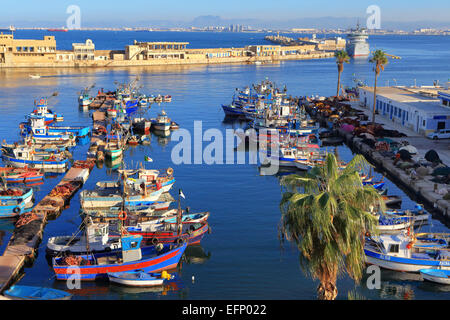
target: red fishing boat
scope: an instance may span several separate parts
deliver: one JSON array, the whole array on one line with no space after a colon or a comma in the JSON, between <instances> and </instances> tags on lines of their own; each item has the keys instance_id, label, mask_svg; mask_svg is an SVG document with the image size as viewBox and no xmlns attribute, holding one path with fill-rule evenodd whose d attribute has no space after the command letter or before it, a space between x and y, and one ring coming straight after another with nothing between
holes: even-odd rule
<instances>
[{"instance_id":1,"label":"red fishing boat","mask_svg":"<svg viewBox=\"0 0 450 320\"><path fill-rule=\"evenodd\" d=\"M22 183L26 184L41 181L44 179L44 175L39 169L27 168L2 167L1 167L0 168L0 178L7 183Z\"/></svg>"}]
</instances>

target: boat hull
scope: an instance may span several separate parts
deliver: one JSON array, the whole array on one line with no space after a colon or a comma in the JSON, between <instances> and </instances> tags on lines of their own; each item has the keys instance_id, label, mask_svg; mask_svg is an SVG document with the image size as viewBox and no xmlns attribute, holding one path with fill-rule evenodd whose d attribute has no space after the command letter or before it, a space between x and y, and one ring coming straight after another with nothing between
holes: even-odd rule
<instances>
[{"instance_id":1,"label":"boat hull","mask_svg":"<svg viewBox=\"0 0 450 320\"><path fill-rule=\"evenodd\" d=\"M423 270L420 270L420 273L423 279L432 282L446 285L450 285L450 273L443 270L437 269L427 269Z\"/></svg>"},{"instance_id":2,"label":"boat hull","mask_svg":"<svg viewBox=\"0 0 450 320\"><path fill-rule=\"evenodd\" d=\"M187 245L185 244L164 254L154 257L146 259L144 258L140 260L136 261L117 264L91 265L77 266L79 271L79 279L82 281L93 281L99 279L104 279L108 278L108 273L130 271L139 269L147 273L157 272L174 268L177 266L185 250ZM69 266L60 266L55 264L55 258L53 258L53 267L57 280L65 280L74 278L73 267Z\"/></svg>"},{"instance_id":3,"label":"boat hull","mask_svg":"<svg viewBox=\"0 0 450 320\"><path fill-rule=\"evenodd\" d=\"M450 270L450 261L438 260L417 259L411 258L406 258L384 255L374 251L366 249L364 249L365 253L365 259L368 264L373 264L383 268L398 271L419 273L420 269L426 269L439 268L447 270Z\"/></svg>"}]
</instances>

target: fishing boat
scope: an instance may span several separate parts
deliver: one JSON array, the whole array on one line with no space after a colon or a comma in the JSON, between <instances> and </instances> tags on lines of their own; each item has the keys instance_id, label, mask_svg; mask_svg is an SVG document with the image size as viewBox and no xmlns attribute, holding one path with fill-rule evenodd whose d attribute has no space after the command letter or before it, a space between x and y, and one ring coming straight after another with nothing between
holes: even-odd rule
<instances>
[{"instance_id":1,"label":"fishing boat","mask_svg":"<svg viewBox=\"0 0 450 320\"><path fill-rule=\"evenodd\" d=\"M127 143L128 145L132 145L135 146L139 144L139 138L135 135L128 137Z\"/></svg>"},{"instance_id":2,"label":"fishing boat","mask_svg":"<svg viewBox=\"0 0 450 320\"><path fill-rule=\"evenodd\" d=\"M165 132L170 131L171 123L171 121L166 114L164 110L163 109L156 119L153 119L151 120L152 124L152 128L156 130Z\"/></svg>"},{"instance_id":3,"label":"fishing boat","mask_svg":"<svg viewBox=\"0 0 450 320\"><path fill-rule=\"evenodd\" d=\"M57 142L68 139L64 136L70 135L68 136L82 137L87 136L90 132L90 126L46 126L43 118L31 116L28 122L24 122L19 125L21 129L23 136L32 135L34 139L42 139L42 137L50 139L50 138L54 138Z\"/></svg>"},{"instance_id":4,"label":"fishing boat","mask_svg":"<svg viewBox=\"0 0 450 320\"><path fill-rule=\"evenodd\" d=\"M32 207L33 203L33 189L29 187L25 188L11 188L1 189L0 192L0 200L14 200L23 201L25 204L25 208L29 208Z\"/></svg>"},{"instance_id":5,"label":"fishing boat","mask_svg":"<svg viewBox=\"0 0 450 320\"><path fill-rule=\"evenodd\" d=\"M42 77L38 74L30 74L29 77L33 79L38 79Z\"/></svg>"},{"instance_id":6,"label":"fishing boat","mask_svg":"<svg viewBox=\"0 0 450 320\"><path fill-rule=\"evenodd\" d=\"M130 206L125 206L125 212L128 212L126 216L132 215L143 216L153 218L154 216L165 217L166 213L170 213L169 207L172 201L161 201L157 201L146 204L142 204ZM117 219L121 214L124 210L121 205L117 205L109 208L83 208L80 214L94 219L99 219L103 220L112 219Z\"/></svg>"},{"instance_id":7,"label":"fishing boat","mask_svg":"<svg viewBox=\"0 0 450 320\"><path fill-rule=\"evenodd\" d=\"M51 288L38 287L34 286L14 285L3 293L5 296L13 300L67 300L71 299L72 295L64 291Z\"/></svg>"},{"instance_id":8,"label":"fishing boat","mask_svg":"<svg viewBox=\"0 0 450 320\"><path fill-rule=\"evenodd\" d=\"M140 138L139 142L143 145L147 145L151 144L151 136L149 135L142 135Z\"/></svg>"},{"instance_id":9,"label":"fishing boat","mask_svg":"<svg viewBox=\"0 0 450 320\"><path fill-rule=\"evenodd\" d=\"M172 121L170 126L170 130L178 130L179 128L179 126L176 122Z\"/></svg>"},{"instance_id":10,"label":"fishing boat","mask_svg":"<svg viewBox=\"0 0 450 320\"><path fill-rule=\"evenodd\" d=\"M163 95L162 102L170 102L172 101L172 97L169 95L165 95L164 97Z\"/></svg>"},{"instance_id":11,"label":"fishing boat","mask_svg":"<svg viewBox=\"0 0 450 320\"><path fill-rule=\"evenodd\" d=\"M122 146L121 145L120 139L110 139L106 144L105 149L104 147L105 153L105 154L109 159L113 160L122 156L123 150Z\"/></svg>"},{"instance_id":12,"label":"fishing boat","mask_svg":"<svg viewBox=\"0 0 450 320\"><path fill-rule=\"evenodd\" d=\"M394 217L382 214L380 214L379 217L379 224L377 227L380 232L384 232L395 231L404 230L414 225L414 219L411 217Z\"/></svg>"},{"instance_id":13,"label":"fishing boat","mask_svg":"<svg viewBox=\"0 0 450 320\"><path fill-rule=\"evenodd\" d=\"M135 183L136 179L131 178L137 175L137 180L143 180L147 187L156 189L161 188L163 191L163 193L170 191L173 185L176 181L173 176L173 169L169 167L163 175L159 170L151 169L147 169L141 168L137 170L126 170L126 173L129 178L127 179ZM121 169L119 173L123 173L125 171Z\"/></svg>"},{"instance_id":14,"label":"fishing boat","mask_svg":"<svg viewBox=\"0 0 450 320\"><path fill-rule=\"evenodd\" d=\"M15 183L22 183L27 184L36 182L44 180L44 174L38 169L24 168L4 167L0 167L0 179L8 184Z\"/></svg>"},{"instance_id":15,"label":"fishing boat","mask_svg":"<svg viewBox=\"0 0 450 320\"><path fill-rule=\"evenodd\" d=\"M201 213L195 213L191 214L187 213L182 215L181 220L182 224L192 224L205 223L209 217L209 212L203 212ZM177 219L176 215L171 217L162 219L161 222L167 224L175 224L177 223Z\"/></svg>"},{"instance_id":16,"label":"fishing boat","mask_svg":"<svg viewBox=\"0 0 450 320\"><path fill-rule=\"evenodd\" d=\"M79 255L88 253L88 251L97 252L103 252L117 250L121 248L121 243L120 239L109 239L109 223L94 223L91 218L87 220L84 235L55 236L48 239L46 250L47 254L51 256L59 255L62 253L67 253Z\"/></svg>"},{"instance_id":17,"label":"fishing boat","mask_svg":"<svg viewBox=\"0 0 450 320\"><path fill-rule=\"evenodd\" d=\"M63 121L63 116L59 114L54 113L52 110L48 109L48 99L44 98L39 99L41 100L35 100L34 105L35 103L35 108L29 115L29 116L36 117L40 117L44 119L46 125L47 125L55 121Z\"/></svg>"},{"instance_id":18,"label":"fishing boat","mask_svg":"<svg viewBox=\"0 0 450 320\"><path fill-rule=\"evenodd\" d=\"M69 162L67 158L64 153L46 154L38 154L32 149L34 148L26 147L8 148L2 147L2 158L4 161L12 166L21 168L28 167L47 170L64 170L68 168Z\"/></svg>"},{"instance_id":19,"label":"fishing boat","mask_svg":"<svg viewBox=\"0 0 450 320\"><path fill-rule=\"evenodd\" d=\"M24 213L30 210L25 208L25 203L23 200L13 199L0 199L0 218L9 218L18 216L23 213Z\"/></svg>"},{"instance_id":20,"label":"fishing boat","mask_svg":"<svg viewBox=\"0 0 450 320\"><path fill-rule=\"evenodd\" d=\"M135 118L134 118L132 122L133 130L136 132L144 134L149 134L151 127L152 121L145 118L139 117Z\"/></svg>"},{"instance_id":21,"label":"fishing boat","mask_svg":"<svg viewBox=\"0 0 450 320\"><path fill-rule=\"evenodd\" d=\"M135 99L137 100L130 100L125 103L125 107L122 108L122 112L128 114L129 114L133 113L137 111L139 106L139 100Z\"/></svg>"},{"instance_id":22,"label":"fishing boat","mask_svg":"<svg viewBox=\"0 0 450 320\"><path fill-rule=\"evenodd\" d=\"M139 105L140 107L144 107L147 106L148 101L147 98L143 97L141 97L139 101Z\"/></svg>"},{"instance_id":23,"label":"fishing boat","mask_svg":"<svg viewBox=\"0 0 450 320\"><path fill-rule=\"evenodd\" d=\"M208 232L209 228L208 223L181 224L181 232L179 232L178 223L172 224L166 224L162 226L160 225L148 222L137 223L135 226L125 226L128 233L136 235L142 235L146 243L178 243L185 242L190 245L200 243L204 236Z\"/></svg>"},{"instance_id":24,"label":"fishing boat","mask_svg":"<svg viewBox=\"0 0 450 320\"><path fill-rule=\"evenodd\" d=\"M382 199L386 205L386 206L391 207L397 207L401 206L402 200L403 199L399 196L395 195L382 195Z\"/></svg>"},{"instance_id":25,"label":"fishing boat","mask_svg":"<svg viewBox=\"0 0 450 320\"><path fill-rule=\"evenodd\" d=\"M420 270L419 270L421 275L423 279L432 282L446 285L450 285L450 270L432 269L422 269Z\"/></svg>"},{"instance_id":26,"label":"fishing boat","mask_svg":"<svg viewBox=\"0 0 450 320\"><path fill-rule=\"evenodd\" d=\"M82 92L81 92L79 97L78 98L78 102L80 107L86 107L90 105L95 99L89 95L89 91L92 87L93 86L85 88Z\"/></svg>"},{"instance_id":27,"label":"fishing boat","mask_svg":"<svg viewBox=\"0 0 450 320\"><path fill-rule=\"evenodd\" d=\"M159 286L168 280L174 279L174 276L170 274L166 271L162 271L162 273L147 273L141 270L135 270L137 271L118 272L112 273L108 273L108 277L110 282L127 286L142 287L155 286Z\"/></svg>"},{"instance_id":28,"label":"fishing boat","mask_svg":"<svg viewBox=\"0 0 450 320\"><path fill-rule=\"evenodd\" d=\"M109 273L121 272L137 270L141 270L147 273L158 272L164 270L176 268L186 248L186 243L178 245L169 244L160 246L141 247L142 236L136 235L121 236L122 248L121 252L98 253L94 253L87 255L52 258L52 264L57 280L68 280L72 275L70 269L77 265L79 272L79 279L83 281L91 281L99 279L106 279Z\"/></svg>"},{"instance_id":29,"label":"fishing boat","mask_svg":"<svg viewBox=\"0 0 450 320\"><path fill-rule=\"evenodd\" d=\"M450 270L450 254L448 242L449 238L449 234L431 234L425 233L414 235L409 230L394 234L382 234L377 237L374 236L366 238L365 246L364 250L367 263L377 265L383 268L399 271L410 272L418 272L422 269L437 269Z\"/></svg>"},{"instance_id":30,"label":"fishing boat","mask_svg":"<svg viewBox=\"0 0 450 320\"><path fill-rule=\"evenodd\" d=\"M322 159L325 155L321 153L317 144L305 144L305 145L293 147L287 146L283 146L279 147L279 152L278 156L270 154L269 159L271 161L278 161L279 166L286 167L297 167L295 160L306 162L312 159ZM304 169L308 171L308 168Z\"/></svg>"},{"instance_id":31,"label":"fishing boat","mask_svg":"<svg viewBox=\"0 0 450 320\"><path fill-rule=\"evenodd\" d=\"M388 215L396 217L411 217L414 219L414 223L420 225L428 223L431 217L431 215L423 209L423 207L417 204L413 210L387 210L385 213Z\"/></svg>"},{"instance_id":32,"label":"fishing boat","mask_svg":"<svg viewBox=\"0 0 450 320\"><path fill-rule=\"evenodd\" d=\"M48 126L48 131L50 134L55 133L67 133L72 134L76 137L80 138L89 135L91 131L89 126Z\"/></svg>"},{"instance_id":33,"label":"fishing boat","mask_svg":"<svg viewBox=\"0 0 450 320\"><path fill-rule=\"evenodd\" d=\"M159 189L147 188L143 180L137 180L133 182L130 181L124 184L120 181L111 181L97 182L95 190L83 190L80 195L81 208L86 209L91 209L110 208L114 206L118 206L124 203L126 209L132 209L137 206L149 206L156 202L160 197L163 192L163 189ZM124 193L128 194L127 195L126 199L122 202Z\"/></svg>"}]
</instances>

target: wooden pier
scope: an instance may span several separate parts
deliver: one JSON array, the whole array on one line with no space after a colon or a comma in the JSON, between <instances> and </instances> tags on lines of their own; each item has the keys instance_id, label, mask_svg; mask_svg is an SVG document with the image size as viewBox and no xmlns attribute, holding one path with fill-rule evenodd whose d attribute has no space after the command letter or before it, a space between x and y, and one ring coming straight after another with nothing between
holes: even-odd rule
<instances>
[{"instance_id":1,"label":"wooden pier","mask_svg":"<svg viewBox=\"0 0 450 320\"><path fill-rule=\"evenodd\" d=\"M27 262L31 262L34 258L36 249L41 241L45 225L49 219L53 219L59 216L69 203L71 199L82 186L88 177L95 164L95 159L89 159L85 160L77 160L58 184L52 191L37 204L30 213L21 215L11 238L2 256L0 256L0 293L4 291L15 279Z\"/></svg>"}]
</instances>

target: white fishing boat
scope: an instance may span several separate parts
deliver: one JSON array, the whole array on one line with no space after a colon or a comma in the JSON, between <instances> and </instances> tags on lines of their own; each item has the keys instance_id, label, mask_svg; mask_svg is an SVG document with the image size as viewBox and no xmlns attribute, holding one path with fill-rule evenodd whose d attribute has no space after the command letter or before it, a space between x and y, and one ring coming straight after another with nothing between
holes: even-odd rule
<instances>
[{"instance_id":1,"label":"white fishing boat","mask_svg":"<svg viewBox=\"0 0 450 320\"><path fill-rule=\"evenodd\" d=\"M29 77L33 79L38 79L42 77L38 74L30 74Z\"/></svg>"},{"instance_id":2,"label":"white fishing boat","mask_svg":"<svg viewBox=\"0 0 450 320\"><path fill-rule=\"evenodd\" d=\"M439 269L450 270L450 255L448 242L450 235L446 234L430 234L424 233L415 235L411 234L409 229L399 233L393 234L382 234L379 236L367 237L364 250L365 254L365 259L367 263L377 265L383 268L399 271L410 272L418 272L422 269Z\"/></svg>"},{"instance_id":3,"label":"white fishing boat","mask_svg":"<svg viewBox=\"0 0 450 320\"><path fill-rule=\"evenodd\" d=\"M172 123L170 118L169 118L164 110L163 109L156 119L151 119L152 124L152 128L153 128L156 130L165 132L170 131L171 123Z\"/></svg>"},{"instance_id":4,"label":"white fishing boat","mask_svg":"<svg viewBox=\"0 0 450 320\"><path fill-rule=\"evenodd\" d=\"M380 214L379 217L379 224L377 227L380 232L384 232L395 231L404 230L414 225L414 218L412 217L393 217L386 215Z\"/></svg>"},{"instance_id":5,"label":"white fishing boat","mask_svg":"<svg viewBox=\"0 0 450 320\"><path fill-rule=\"evenodd\" d=\"M79 254L87 254L87 249L92 252L100 252L121 249L121 243L120 238L110 239L109 236L109 223L94 223L90 218L83 236L79 235L57 236L49 238L46 250L49 255L58 255L62 253Z\"/></svg>"},{"instance_id":6,"label":"white fishing boat","mask_svg":"<svg viewBox=\"0 0 450 320\"><path fill-rule=\"evenodd\" d=\"M126 209L132 209L133 207L144 206L149 206L155 203L160 197L164 189L148 188L143 180L139 180L131 181L126 179L127 182L125 186L121 181L111 181L97 182L95 190L83 190L80 195L80 200L82 209L91 209L110 208L115 206L119 206L123 203ZM124 189L126 189L126 198L123 200Z\"/></svg>"},{"instance_id":7,"label":"white fishing boat","mask_svg":"<svg viewBox=\"0 0 450 320\"><path fill-rule=\"evenodd\" d=\"M59 169L64 170L68 168L69 163L68 159L64 153L45 153L39 154L34 151L34 148L26 146L20 146L10 149L2 148L2 159L11 166L20 168L27 167L33 168L50 170L55 169Z\"/></svg>"}]
</instances>

